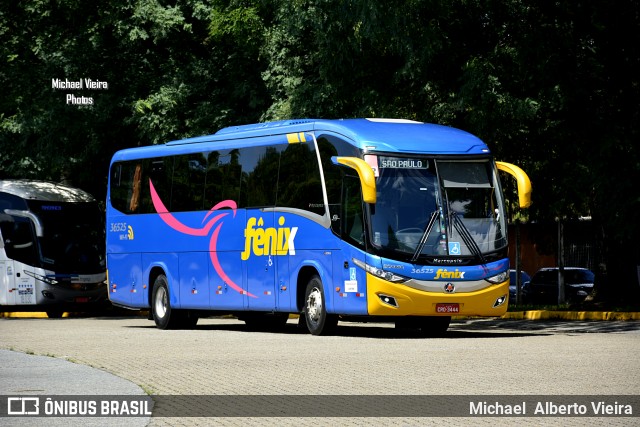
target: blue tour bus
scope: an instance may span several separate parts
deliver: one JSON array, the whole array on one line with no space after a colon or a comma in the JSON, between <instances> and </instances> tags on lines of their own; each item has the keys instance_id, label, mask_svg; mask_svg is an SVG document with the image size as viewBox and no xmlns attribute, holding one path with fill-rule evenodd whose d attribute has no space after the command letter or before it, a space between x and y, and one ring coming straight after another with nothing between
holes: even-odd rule
<instances>
[{"instance_id":1,"label":"blue tour bus","mask_svg":"<svg viewBox=\"0 0 640 427\"><path fill-rule=\"evenodd\" d=\"M291 313L300 313L300 320L314 336L332 332L339 319L391 321L431 334L446 331L452 315L499 316L506 312L509 289L505 208L497 170L503 170L517 178L520 206L530 205L530 181L518 166L494 161L485 143L469 133L448 127L405 120L379 119L317 120L304 119L228 127L212 135L169 142L163 145L128 149L117 152L111 161L107 205L107 260L109 295L114 305L147 311L160 329L194 327L199 317L229 312L250 325L282 325Z\"/></svg>"}]
</instances>

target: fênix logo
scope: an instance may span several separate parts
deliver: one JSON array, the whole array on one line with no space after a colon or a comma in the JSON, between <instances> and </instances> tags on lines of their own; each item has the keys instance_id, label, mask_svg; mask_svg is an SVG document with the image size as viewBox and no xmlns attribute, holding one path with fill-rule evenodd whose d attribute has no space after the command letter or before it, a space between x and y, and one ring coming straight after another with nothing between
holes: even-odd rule
<instances>
[{"instance_id":1,"label":"f\u00eanix logo","mask_svg":"<svg viewBox=\"0 0 640 427\"><path fill-rule=\"evenodd\" d=\"M457 269L454 270L456 271L449 271L446 269L438 269L434 278L434 280L449 279L463 279L465 274L464 270L462 272Z\"/></svg>"},{"instance_id":2,"label":"f\u00eanix logo","mask_svg":"<svg viewBox=\"0 0 640 427\"><path fill-rule=\"evenodd\" d=\"M278 220L279 228L271 227L264 228L264 222L262 216L258 219L254 217L249 218L244 231L245 241L245 247L241 255L241 260L247 260L251 254L256 256L279 255L295 255L295 237L299 227L283 227L285 223L285 218L281 215Z\"/></svg>"}]
</instances>

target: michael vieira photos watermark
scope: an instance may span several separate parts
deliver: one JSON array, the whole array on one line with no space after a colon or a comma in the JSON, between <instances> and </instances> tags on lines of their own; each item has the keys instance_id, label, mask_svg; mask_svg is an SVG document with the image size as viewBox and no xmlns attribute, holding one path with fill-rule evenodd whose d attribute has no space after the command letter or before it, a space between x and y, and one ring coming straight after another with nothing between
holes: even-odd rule
<instances>
[{"instance_id":1,"label":"michael vieira photos watermark","mask_svg":"<svg viewBox=\"0 0 640 427\"><path fill-rule=\"evenodd\" d=\"M629 395L611 396L530 396L526 395L512 396L424 395L367 395L363 396L347 395L209 395L205 396L181 395L125 396L0 396L0 417L137 417L141 416L162 417L373 417L377 418L396 417L637 417L640 410L640 396Z\"/></svg>"},{"instance_id":2,"label":"michael vieira photos watermark","mask_svg":"<svg viewBox=\"0 0 640 427\"><path fill-rule=\"evenodd\" d=\"M85 90L108 90L109 86L106 81L94 80L90 78L81 78L77 80L69 80L67 79L51 78L51 85L52 89L69 91L72 90L78 91ZM67 105L94 105L94 98L89 96L83 96L72 93L65 93L65 100Z\"/></svg>"}]
</instances>

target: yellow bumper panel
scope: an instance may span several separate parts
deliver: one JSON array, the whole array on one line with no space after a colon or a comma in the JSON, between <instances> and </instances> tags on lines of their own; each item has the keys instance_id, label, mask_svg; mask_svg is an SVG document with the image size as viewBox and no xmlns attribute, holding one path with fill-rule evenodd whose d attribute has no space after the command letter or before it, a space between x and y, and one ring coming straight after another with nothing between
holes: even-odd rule
<instances>
[{"instance_id":1,"label":"yellow bumper panel","mask_svg":"<svg viewBox=\"0 0 640 427\"><path fill-rule=\"evenodd\" d=\"M465 293L439 293L423 291L399 284L389 282L367 273L367 291L368 315L389 316L482 316L491 317L504 315L507 311L508 299L508 281L478 291ZM459 306L459 312L453 313L436 313L436 304L450 304L456 302ZM384 303L379 295L389 296L395 299L397 307ZM504 302L498 307L493 307L497 299L504 296Z\"/></svg>"}]
</instances>

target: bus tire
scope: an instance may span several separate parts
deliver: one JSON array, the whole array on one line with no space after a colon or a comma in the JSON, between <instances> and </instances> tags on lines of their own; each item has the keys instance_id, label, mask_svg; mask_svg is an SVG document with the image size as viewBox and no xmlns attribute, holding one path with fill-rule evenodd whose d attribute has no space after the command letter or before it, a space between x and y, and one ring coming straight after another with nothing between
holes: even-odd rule
<instances>
[{"instance_id":1,"label":"bus tire","mask_svg":"<svg viewBox=\"0 0 640 427\"><path fill-rule=\"evenodd\" d=\"M159 329L176 329L179 325L179 315L171 308L168 287L168 282L165 275L161 274L156 279L154 283L151 305L151 309L154 322Z\"/></svg>"},{"instance_id":2,"label":"bus tire","mask_svg":"<svg viewBox=\"0 0 640 427\"><path fill-rule=\"evenodd\" d=\"M313 335L328 335L334 331L338 322L338 315L327 313L324 292L322 282L319 276L313 275L309 281L306 287L303 311L304 318L308 331Z\"/></svg>"}]
</instances>

